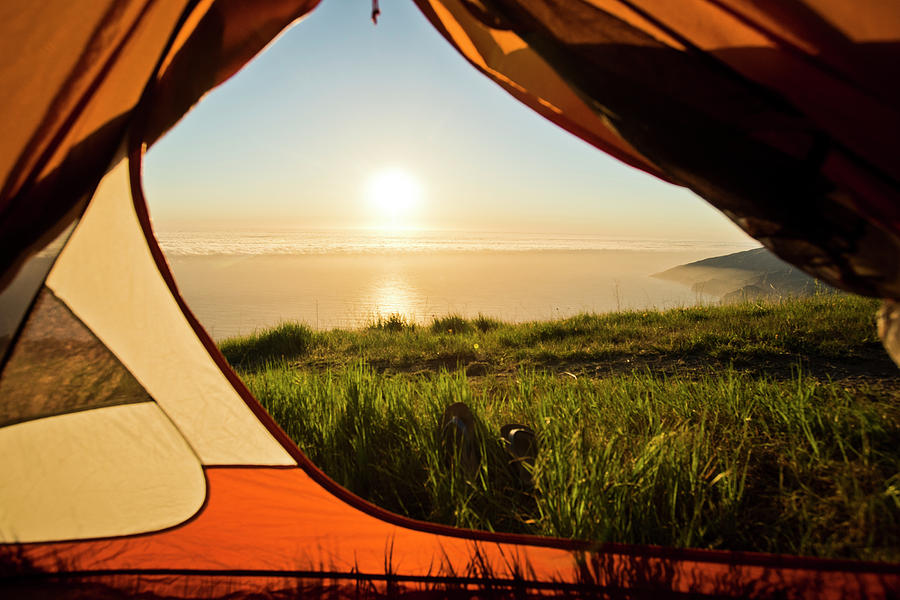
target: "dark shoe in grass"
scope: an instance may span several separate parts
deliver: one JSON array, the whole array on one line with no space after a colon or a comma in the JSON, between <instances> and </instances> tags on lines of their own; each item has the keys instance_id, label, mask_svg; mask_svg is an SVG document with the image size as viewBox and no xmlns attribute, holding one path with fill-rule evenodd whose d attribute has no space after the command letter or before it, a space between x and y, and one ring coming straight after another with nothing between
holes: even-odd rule
<instances>
[{"instance_id":1,"label":"dark shoe in grass","mask_svg":"<svg viewBox=\"0 0 900 600\"><path fill-rule=\"evenodd\" d=\"M520 424L508 424L501 427L501 437L505 448L510 458L510 463L522 484L530 489L534 484L532 473L538 450L538 446L534 431L530 427Z\"/></svg>"},{"instance_id":2,"label":"dark shoe in grass","mask_svg":"<svg viewBox=\"0 0 900 600\"><path fill-rule=\"evenodd\" d=\"M445 455L452 466L458 459L460 465L467 474L472 475L476 472L479 465L480 459L475 439L475 421L474 416L468 406L464 403L459 402L451 405L445 409L441 422L441 440Z\"/></svg>"}]
</instances>

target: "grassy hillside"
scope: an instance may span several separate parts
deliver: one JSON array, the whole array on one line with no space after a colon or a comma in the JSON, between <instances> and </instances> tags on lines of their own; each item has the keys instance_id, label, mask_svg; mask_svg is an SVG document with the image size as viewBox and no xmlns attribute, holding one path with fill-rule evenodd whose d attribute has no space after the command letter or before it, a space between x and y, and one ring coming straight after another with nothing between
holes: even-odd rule
<instances>
[{"instance_id":1,"label":"grassy hillside","mask_svg":"<svg viewBox=\"0 0 900 600\"><path fill-rule=\"evenodd\" d=\"M394 316L362 330L316 332L294 323L222 344L222 351L282 427L322 469L345 487L389 509L418 518L468 527L612 541L900 561L900 408L896 369L881 351L874 330L874 302L845 296L832 295L780 303L579 316L560 321L510 325L487 319L443 318L428 327L413 327ZM465 401L476 414L477 470L466 470L441 443L439 422L446 405ZM498 434L504 423L525 423L535 430L539 444L532 485L522 481Z\"/></svg>"}]
</instances>

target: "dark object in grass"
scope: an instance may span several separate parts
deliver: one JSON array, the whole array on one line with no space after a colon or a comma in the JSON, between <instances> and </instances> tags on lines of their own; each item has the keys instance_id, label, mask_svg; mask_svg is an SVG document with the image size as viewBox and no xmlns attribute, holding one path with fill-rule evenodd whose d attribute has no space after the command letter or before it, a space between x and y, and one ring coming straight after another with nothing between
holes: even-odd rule
<instances>
[{"instance_id":1,"label":"dark object in grass","mask_svg":"<svg viewBox=\"0 0 900 600\"><path fill-rule=\"evenodd\" d=\"M465 473L471 476L477 471L480 462L480 458L475 439L475 421L474 416L466 403L458 402L446 407L441 420L441 441L445 457L451 466L458 463Z\"/></svg>"},{"instance_id":2,"label":"dark object in grass","mask_svg":"<svg viewBox=\"0 0 900 600\"><path fill-rule=\"evenodd\" d=\"M534 431L530 427L520 424L506 424L501 427L501 436L505 450L510 456L510 464L514 469L521 483L528 488L532 488L534 483L532 474L535 460L538 452L538 445Z\"/></svg>"}]
</instances>

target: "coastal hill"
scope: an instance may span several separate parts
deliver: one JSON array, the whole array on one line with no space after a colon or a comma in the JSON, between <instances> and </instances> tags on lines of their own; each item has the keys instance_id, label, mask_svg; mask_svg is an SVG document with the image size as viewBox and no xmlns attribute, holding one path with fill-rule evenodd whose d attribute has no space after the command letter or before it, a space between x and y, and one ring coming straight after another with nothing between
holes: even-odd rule
<instances>
[{"instance_id":1,"label":"coastal hill","mask_svg":"<svg viewBox=\"0 0 900 600\"><path fill-rule=\"evenodd\" d=\"M783 261L764 247L702 260L675 267L652 276L658 278L677 282L691 287L696 293L719 297L724 304L762 298L777 298L807 296L815 293L834 292L832 288Z\"/></svg>"},{"instance_id":2,"label":"coastal hill","mask_svg":"<svg viewBox=\"0 0 900 600\"><path fill-rule=\"evenodd\" d=\"M877 340L872 319L879 302L848 294L819 295L770 303L759 302L581 315L550 321L506 323L484 316L468 319L458 315L435 317L431 324L410 323L398 314L372 322L364 329L317 330L296 322L221 342L220 349L262 405L315 464L339 484L386 509L417 519L478 529L582 539L893 562L900 560L900 507L890 492L900 461L897 369ZM465 402L473 413L477 477L453 457L464 446L446 445L441 416L455 402ZM533 463L512 454L502 428L511 423L532 429L539 443Z\"/></svg>"}]
</instances>

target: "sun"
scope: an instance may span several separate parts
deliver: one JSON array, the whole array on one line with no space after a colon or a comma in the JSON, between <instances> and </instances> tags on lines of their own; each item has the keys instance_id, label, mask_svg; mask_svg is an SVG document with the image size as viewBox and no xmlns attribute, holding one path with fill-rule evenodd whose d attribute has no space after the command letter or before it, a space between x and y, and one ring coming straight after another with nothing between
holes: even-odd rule
<instances>
[{"instance_id":1,"label":"sun","mask_svg":"<svg viewBox=\"0 0 900 600\"><path fill-rule=\"evenodd\" d=\"M373 174L367 182L366 191L367 198L382 225L394 227L401 227L408 224L408 219L421 200L421 187L417 179L406 170L399 168L383 169Z\"/></svg>"}]
</instances>

